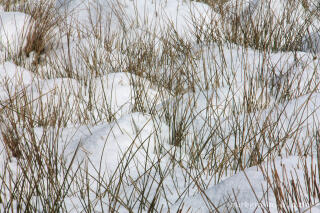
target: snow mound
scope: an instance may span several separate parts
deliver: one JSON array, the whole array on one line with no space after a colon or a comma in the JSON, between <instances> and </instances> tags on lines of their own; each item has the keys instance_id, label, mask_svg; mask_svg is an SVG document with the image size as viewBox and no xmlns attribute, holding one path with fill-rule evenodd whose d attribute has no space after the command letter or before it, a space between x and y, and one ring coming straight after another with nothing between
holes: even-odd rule
<instances>
[{"instance_id":1,"label":"snow mound","mask_svg":"<svg viewBox=\"0 0 320 213\"><path fill-rule=\"evenodd\" d=\"M66 159L70 159L79 145L80 147L77 158L80 163L83 159L90 159L92 172L96 171L98 165L102 168L99 168L111 175L117 171L119 163L126 163L125 161L131 158L135 160L127 162L130 162L128 169L131 167L136 168L134 163L141 163L139 167L145 163L146 156L151 157L154 155L157 147L157 142L154 137L155 127L150 116L142 113L132 113L123 116L111 123L103 123L93 126L81 126L64 128L60 138L60 151ZM165 128L165 124L161 128Z\"/></svg>"},{"instance_id":2,"label":"snow mound","mask_svg":"<svg viewBox=\"0 0 320 213\"><path fill-rule=\"evenodd\" d=\"M182 204L184 210L190 209L194 212L212 212L208 209L213 209L217 208L220 212L237 212L233 209L244 212L265 212L264 206L269 205L270 212L278 212L276 202L275 192L272 188L274 183L277 181L282 185L290 184L289 181L300 182L301 189L303 190L307 189L305 179L305 173L306 173L304 165L305 165L310 175L311 170L315 165L311 158L301 159L298 157L293 156L282 159L278 158L271 162L265 162L260 166L254 166L228 178L216 185L206 190L202 193L186 199L183 204L179 203L174 205L170 210L173 212L177 212ZM307 198L307 192L302 190L304 194ZM316 211L317 207L315 207L315 213Z\"/></svg>"},{"instance_id":3,"label":"snow mound","mask_svg":"<svg viewBox=\"0 0 320 213\"><path fill-rule=\"evenodd\" d=\"M73 24L75 26L80 26L87 29L91 29L91 22L94 26L100 21L102 21L101 28L110 32L119 31L119 29L126 29L126 31L134 29L135 30L139 29L142 33L146 31L157 34L164 30L168 30L168 23L170 29L176 32L181 36L183 36L187 33L192 32L192 20L203 18L209 22L208 17L219 17L214 12L207 4L191 1L178 0L174 1L160 0L153 1L143 0L135 1L127 0L113 0L106 2L102 0L95 1L91 0L83 1L82 0L62 1L56 1L56 6L61 12L70 14L68 22ZM100 13L105 15L101 16L100 17Z\"/></svg>"},{"instance_id":4,"label":"snow mound","mask_svg":"<svg viewBox=\"0 0 320 213\"><path fill-rule=\"evenodd\" d=\"M99 108L106 108L110 107L111 112L113 112L116 118L118 118L123 115L131 112L137 110L136 108L139 107L149 111L153 106L157 105L160 101L160 94L156 87L152 87L152 85L149 81L145 79L129 73L111 73L101 77L96 78L92 83L92 99L94 104ZM142 106L136 106L140 104L141 102Z\"/></svg>"},{"instance_id":5,"label":"snow mound","mask_svg":"<svg viewBox=\"0 0 320 213\"><path fill-rule=\"evenodd\" d=\"M148 80L129 73L112 73L99 77L94 78L83 83L74 79L70 78L41 79L30 72L7 61L6 63L0 66L0 100L6 102L10 98L17 96L22 97L21 103L25 102L26 106L32 106L34 116L42 120L42 115L46 114L50 117L57 117L57 115L68 115L69 119L66 124L72 124L86 122L96 122L104 120L112 121L132 112L140 110L151 111L160 101L160 92Z\"/></svg>"},{"instance_id":6,"label":"snow mound","mask_svg":"<svg viewBox=\"0 0 320 213\"><path fill-rule=\"evenodd\" d=\"M8 96L14 96L18 93L23 91L23 89L27 87L32 83L35 76L29 71L10 62L4 62L6 63L0 65L0 101L4 101L10 97Z\"/></svg>"}]
</instances>

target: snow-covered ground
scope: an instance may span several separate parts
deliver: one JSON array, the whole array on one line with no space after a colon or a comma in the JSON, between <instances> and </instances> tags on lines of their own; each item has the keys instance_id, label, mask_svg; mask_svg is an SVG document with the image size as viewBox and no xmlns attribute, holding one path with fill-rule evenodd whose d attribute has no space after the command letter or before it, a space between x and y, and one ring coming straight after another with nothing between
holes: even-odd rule
<instances>
[{"instance_id":1,"label":"snow-covered ground","mask_svg":"<svg viewBox=\"0 0 320 213\"><path fill-rule=\"evenodd\" d=\"M32 15L21 12L22 5L35 5L42 1L27 0L9 8L0 0L0 34L0 212L19 212L19 208L42 212L57 208L59 212L80 212L92 210L96 212L277 212L320 212L320 136L319 123L320 113L319 4L315 1L265 0L231 0L219 6L210 6L202 2L185 0L73 0L67 1L51 0L57 16L63 17L60 23L55 23L50 45L38 52L24 53L30 39L28 32L40 26ZM232 23L234 12L239 14L239 25L245 25L271 15L275 17L268 27L282 26L285 36L293 35L294 45L300 41L299 50L292 50L289 46L284 50L253 48L254 44L242 45L241 40L231 40L227 32L228 22ZM52 175L50 168L54 171L57 183L44 184L46 175ZM50 201L50 190L56 192L57 204ZM282 48L286 48L286 38L276 43ZM60 187L63 191L51 189L50 184ZM298 29L305 30L297 36L293 31ZM282 37L272 34L268 38L277 39ZM301 28L292 27L295 21ZM30 189L20 181L27 181ZM59 192L65 196L60 201ZM247 38L243 33L238 38ZM220 32L222 37L214 39ZM35 187L39 181L40 188Z\"/></svg>"}]
</instances>

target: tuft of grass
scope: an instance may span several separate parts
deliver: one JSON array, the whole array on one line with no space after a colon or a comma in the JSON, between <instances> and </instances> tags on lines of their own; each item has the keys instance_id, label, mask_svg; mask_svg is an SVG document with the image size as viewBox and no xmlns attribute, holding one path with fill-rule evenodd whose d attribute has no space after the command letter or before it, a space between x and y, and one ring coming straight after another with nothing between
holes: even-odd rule
<instances>
[{"instance_id":1,"label":"tuft of grass","mask_svg":"<svg viewBox=\"0 0 320 213\"><path fill-rule=\"evenodd\" d=\"M315 10L309 10L304 1L288 1L289 3L285 5L284 14L277 15L272 9L272 1L264 1L260 3L244 5L241 1L236 1L229 5L225 2L221 4L212 0L209 4L215 8L220 15L219 19L223 19L217 23L215 22L216 17L211 17L214 19L209 23L205 24L205 27L195 26L197 38L201 38L208 41L219 42L228 42L264 51L271 51L275 52L284 51L298 51L302 49L302 45L303 37L310 32L309 31L312 21L318 18L317 11ZM302 7L305 11L301 12Z\"/></svg>"},{"instance_id":2,"label":"tuft of grass","mask_svg":"<svg viewBox=\"0 0 320 213\"><path fill-rule=\"evenodd\" d=\"M65 18L63 15L58 13L58 8L55 7L54 1L46 1L42 0L34 3L27 1L10 0L4 2L5 11L19 11L26 14L30 15L31 19L30 24L28 21L28 26L26 26L28 30L22 39L26 45L19 51L18 55L12 56L13 61L18 65L26 66L34 71L39 64L39 63L44 60L46 54L56 46L58 37L63 34L60 29ZM25 62L27 58L31 58L31 67Z\"/></svg>"}]
</instances>

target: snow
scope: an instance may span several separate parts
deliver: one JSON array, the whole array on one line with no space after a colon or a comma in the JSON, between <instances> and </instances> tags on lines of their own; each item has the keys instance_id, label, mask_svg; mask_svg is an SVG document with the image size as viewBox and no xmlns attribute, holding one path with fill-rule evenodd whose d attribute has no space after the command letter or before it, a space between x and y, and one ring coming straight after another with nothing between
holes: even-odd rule
<instances>
[{"instance_id":1,"label":"snow","mask_svg":"<svg viewBox=\"0 0 320 213\"><path fill-rule=\"evenodd\" d=\"M151 107L152 103L156 104L159 103L159 93L155 88L151 88L151 83L132 74L126 73L111 73L107 75L95 78L90 81L90 85L86 87L78 81L70 78L66 78L44 79L38 78L32 73L11 63L7 62L0 67L0 76L2 80L0 85L1 90L0 97L3 102L9 101L8 99L20 94L27 98L31 103L36 116L39 117L45 112L50 113L49 106L63 107L64 111L70 113L70 120L66 123L70 124L79 122L87 109L95 118L102 109L108 109L111 117L117 119L134 111L134 107L137 101L137 96L134 85L146 85L146 88L141 88L139 96L142 100L145 108ZM80 108L80 112L72 109ZM82 101L76 101L81 97ZM87 103L91 104L90 108Z\"/></svg>"},{"instance_id":2,"label":"snow","mask_svg":"<svg viewBox=\"0 0 320 213\"><path fill-rule=\"evenodd\" d=\"M320 51L320 36L319 32L314 32L305 36L303 41L304 45L303 46L303 50L306 51L315 53L319 53Z\"/></svg>"},{"instance_id":3,"label":"snow","mask_svg":"<svg viewBox=\"0 0 320 213\"><path fill-rule=\"evenodd\" d=\"M264 208L266 204L270 204L270 212L278 212L275 198L274 191L270 189L266 192L266 189L276 182L276 178L279 178L282 184L288 184L288 181L294 181L301 184L301 189L306 189L305 183L303 179L305 172L303 166L304 160L309 170L313 165L311 159L300 159L296 156L292 156L284 159L276 159L272 162L267 162L259 166L252 167L245 170L222 181L218 184L209 188L202 193L188 198L184 202L183 209L193 212L211 212L207 210L208 206L213 205L221 212L235 212L240 209L244 212L264 212ZM174 205L170 210L173 212L177 212L181 203ZM271 168L278 172L278 177L271 173ZM287 177L283 174L284 170L289 174L293 174ZM311 210L316 212L317 207L314 207L315 210ZM208 203L207 199L212 201ZM225 203L230 204L225 206Z\"/></svg>"},{"instance_id":4,"label":"snow","mask_svg":"<svg viewBox=\"0 0 320 213\"><path fill-rule=\"evenodd\" d=\"M13 56L19 53L20 49L22 49L25 47L27 38L27 34L32 27L33 23L33 22L30 16L20 12L0 12L0 49L4 48L5 50L10 52Z\"/></svg>"},{"instance_id":5,"label":"snow","mask_svg":"<svg viewBox=\"0 0 320 213\"><path fill-rule=\"evenodd\" d=\"M17 66L14 64L10 62L4 62L6 63L0 65L0 101L4 101L10 97L7 96L13 96L17 94L23 90L23 89L28 87L33 81L34 77L33 73L27 70Z\"/></svg>"},{"instance_id":6,"label":"snow","mask_svg":"<svg viewBox=\"0 0 320 213\"><path fill-rule=\"evenodd\" d=\"M123 175L127 177L119 189L119 196L125 198L130 195L133 212L143 211L135 201L141 199L136 186L141 185L149 189L145 203L147 207L155 196L159 196L159 204L163 212L178 212L183 205L183 211L209 212L216 207L220 212L230 212L232 207L245 212L263 212L263 205L269 205L271 212L278 212L274 184L279 177L281 184L300 183L302 197L308 197L306 175L314 172L318 165L315 159L318 139L316 133L319 127L320 110L319 33L313 29L320 24L315 19L310 26L310 33L304 36L301 51L283 52L263 51L228 43L222 44L212 43L200 45L194 36L188 41L191 53L203 52L184 70L191 70L192 75L181 75L181 79L172 78L173 87L181 87L181 95L176 95L146 77L150 73L131 74L127 68L131 62L125 57L125 44L111 43L109 52L104 47L104 39L109 35L126 36L130 44L147 33L155 37L154 48L158 50L159 58L164 51L162 36L168 32L176 32L181 40L187 39L197 31L193 22L202 22L206 28L212 23L223 26L221 14L204 3L186 0L153 0L148 1L116 0L112 1L98 0L53 0L61 16L68 15L64 23L71 26L70 37L63 36L54 51L46 53L59 60L38 67L32 70L22 64L16 65L14 61L26 44L26 37L33 24L32 16L19 12L6 12L0 5L0 120L0 172L8 165L4 135L11 125L17 125L19 133L25 131L26 121L19 119L19 113L12 117L6 116L20 108L30 109L32 118L38 122L33 128L33 134L21 137L19 142L23 145L30 139L37 145L50 133L56 144L59 157L68 164L75 157L74 170L78 166L90 176L89 181L92 189L87 198L91 200L96 200L95 190L99 192L99 179L102 178L105 189ZM264 140L259 149L263 157L278 143L285 142L273 157L247 169L251 150L243 150L244 155L242 159L246 168L237 171L232 165L222 175L210 173L207 168L200 172L195 168L189 168L194 149L200 149L204 140L208 144L200 154L203 164L210 164L206 154L214 149L218 153L214 160L236 165L236 156L230 155L244 139L236 137L235 125L240 125L243 136L249 135L250 141L243 141L252 149L257 141ZM287 0L242 0L230 0L224 6L230 17L235 10L242 10L242 23L249 13L256 20L271 13L279 22L289 4ZM68 212L84 211L78 189L74 189L65 199ZM188 55L177 53L177 64L159 69L156 76L165 79L176 69L183 67ZM185 124L184 147L173 146L176 127ZM301 209L291 206L295 212L320 212L319 199L314 197L315 207L303 202ZM299 4L291 14L291 21L299 20L299 25L304 23L305 8ZM11 158L9 164L14 177L19 175L18 160ZM104 203L97 204L95 211L110 211L107 197ZM63 59L67 56L74 68L63 70ZM20 101L16 110L7 106L13 97ZM92 25L102 29L102 35L97 36L92 33ZM51 119L65 114L68 119L50 123ZM265 125L277 126L272 132L262 131ZM50 122L49 127L43 128L41 123ZM215 133L215 128L222 128L221 134ZM128 212L122 205L118 212ZM193 78L197 80L197 84L191 86ZM80 50L88 52L88 59ZM99 12L105 15L100 21ZM226 161L224 154L231 153ZM159 182L163 191L159 192ZM5 179L0 179L1 186ZM203 141L198 141L201 135Z\"/></svg>"},{"instance_id":7,"label":"snow","mask_svg":"<svg viewBox=\"0 0 320 213\"><path fill-rule=\"evenodd\" d=\"M133 155L136 160L143 160L147 154L151 157L155 151L156 145L153 137L150 137L154 130L152 121L149 116L138 113L134 113L120 117L116 122L100 124L89 129L85 126L75 127L70 127L65 129L62 134L61 147L67 160L68 156L72 156L76 149L80 140L80 149L81 154L78 155L78 160L80 161L86 157L90 158L93 167L100 166L106 172L111 175L115 172L119 164L122 160L123 154L127 157L136 151L138 152ZM143 149L139 148L140 146L144 147ZM64 140L68 138L71 140Z\"/></svg>"},{"instance_id":8,"label":"snow","mask_svg":"<svg viewBox=\"0 0 320 213\"><path fill-rule=\"evenodd\" d=\"M91 30L91 22L95 25L101 17L97 14L101 12L106 15L102 17L102 23L98 25L103 29L107 29L111 33L119 29L125 29L129 33L134 31L134 33L139 32L152 31L154 34L158 34L162 31L171 30L172 26L181 37L193 31L192 26L192 18L201 19L216 16L218 20L219 15L212 11L208 5L198 2L192 2L181 0L170 1L164 0L157 0L153 1L143 0L139 1L123 0L122 1L112 0L106 2L102 0L89 0L85 1L81 0L66 1L56 0L56 7L63 13L68 13L68 23L72 23L74 27L81 25L84 29ZM121 6L122 10L118 10L119 6ZM168 30L168 25L170 26Z\"/></svg>"},{"instance_id":9,"label":"snow","mask_svg":"<svg viewBox=\"0 0 320 213\"><path fill-rule=\"evenodd\" d=\"M145 100L144 103L153 103L157 104L158 100L157 99L157 91L151 88L150 87L151 83L146 80L131 74L121 73L111 73L106 76L102 76L101 78L97 78L92 82L93 88L93 101L99 108L103 108L104 105L108 103L112 111L117 118L120 115L126 114L133 110L136 103L135 96L138 96L133 86L134 84L141 85L147 85L145 89L141 88L141 95L143 100ZM145 105L144 107L149 107Z\"/></svg>"}]
</instances>

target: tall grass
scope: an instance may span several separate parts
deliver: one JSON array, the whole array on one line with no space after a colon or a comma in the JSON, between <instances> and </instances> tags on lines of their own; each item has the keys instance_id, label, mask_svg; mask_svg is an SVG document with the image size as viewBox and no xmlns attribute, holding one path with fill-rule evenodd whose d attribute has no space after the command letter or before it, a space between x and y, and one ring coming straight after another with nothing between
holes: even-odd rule
<instances>
[{"instance_id":1,"label":"tall grass","mask_svg":"<svg viewBox=\"0 0 320 213\"><path fill-rule=\"evenodd\" d=\"M256 8L256 13L240 8L240 0L231 7L224 1L204 1L212 6L221 18L217 23L216 16L208 23L200 19L190 19L195 30L185 38L169 27L160 33L135 31L123 25L119 31L110 32L106 26L84 29L63 25L63 17L57 14L53 4L42 1L37 5L29 4L18 7L16 1L0 2L8 10L20 10L31 15L36 24L26 36L27 44L14 62L33 71L37 78L34 83L38 92L35 96L28 88L12 92L9 82L0 82L0 86L7 89L7 99L0 102L0 140L5 157L0 174L0 210L6 212L65 212L70 209L70 200L76 199L82 206L73 206L75 210L117 212L124 209L129 212L162 212L196 192L202 194L211 212L219 212L219 207L208 200L205 191L209 185L216 184L225 178L253 166L260 167L269 182L268 191L275 193L277 209L282 212L292 212L291 205L306 202L311 206L316 205L320 197L319 193L320 161L318 120L317 116L318 106L308 109L319 91L319 64L316 56L300 52L303 38L308 33L311 21L319 18L318 13L308 7L304 1L292 1L279 19L266 7ZM96 83L101 79L102 89L111 85L103 85L102 78L116 72L127 74L133 93L131 97L132 106L127 113L137 112L150 116L148 122L139 129L135 123L136 134L129 148L122 155L115 171L111 174L105 173L102 162L97 166L89 157L79 162L77 156L87 151L81 149L81 141L68 161L60 145L64 127L85 126L90 130L91 126L106 123L117 125L118 119L122 114L121 108L114 110L112 100L106 93L96 94ZM305 185L290 179L287 173L281 181L277 175L280 171L271 163L276 156L310 156L319 166L307 169L308 165L303 164ZM41 81L58 78L63 79L68 83L56 86L48 91L42 91ZM126 23L126 17L120 15L122 10L113 6L119 23ZM151 122L154 130L146 137L142 134ZM262 166L263 161L269 163L272 171L268 174ZM144 154L144 162L137 162L136 157L141 150ZM152 139L156 146L155 151L145 147ZM231 203L225 203L225 207L231 211L239 211L231 208ZM268 212L268 206L259 201L262 209ZM152 99L147 95L150 90L156 91ZM31 64L26 63L32 53L34 57ZM133 170L139 175L135 178L129 173ZM274 52L278 52L278 62L274 60ZM305 201L301 194L306 192L308 196ZM106 140L114 133L112 127ZM304 8L304 14L299 14L299 8ZM168 183L176 187L168 189ZM189 211L181 206L181 212ZM244 74L239 77L239 68Z\"/></svg>"}]
</instances>

